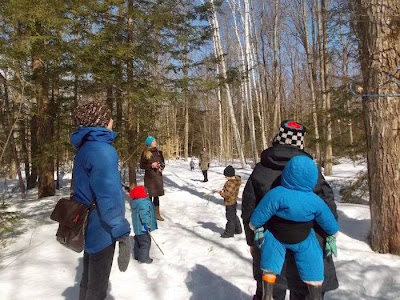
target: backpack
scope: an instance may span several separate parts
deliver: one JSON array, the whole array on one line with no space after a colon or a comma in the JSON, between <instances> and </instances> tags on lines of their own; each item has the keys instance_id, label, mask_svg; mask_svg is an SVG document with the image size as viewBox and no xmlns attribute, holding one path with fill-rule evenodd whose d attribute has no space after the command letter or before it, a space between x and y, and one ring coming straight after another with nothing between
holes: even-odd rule
<instances>
[{"instance_id":1,"label":"backpack","mask_svg":"<svg viewBox=\"0 0 400 300\"><path fill-rule=\"evenodd\" d=\"M59 226L56 234L56 238L58 242L69 249L79 253L84 249L85 234L89 213L96 206L94 201L88 206L78 202L73 199L73 195L69 198L61 198L57 203L50 217L53 220L59 222Z\"/></svg>"}]
</instances>

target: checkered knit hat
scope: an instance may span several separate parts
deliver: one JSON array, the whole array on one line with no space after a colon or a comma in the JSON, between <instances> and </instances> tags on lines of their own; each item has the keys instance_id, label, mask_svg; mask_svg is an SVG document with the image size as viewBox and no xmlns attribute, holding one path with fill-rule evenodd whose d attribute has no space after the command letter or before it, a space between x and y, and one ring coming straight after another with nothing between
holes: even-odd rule
<instances>
[{"instance_id":1,"label":"checkered knit hat","mask_svg":"<svg viewBox=\"0 0 400 300\"><path fill-rule=\"evenodd\" d=\"M304 136L306 132L305 126L292 120L286 120L281 123L280 128L278 134L274 137L273 141L273 145L278 144L283 144L295 146L303 150L304 148Z\"/></svg>"},{"instance_id":2,"label":"checkered knit hat","mask_svg":"<svg viewBox=\"0 0 400 300\"><path fill-rule=\"evenodd\" d=\"M101 103L99 102L92 101L86 102L81 104L76 107L75 112L75 118L77 125L89 127L106 127L109 122L111 118L111 112L109 108Z\"/></svg>"}]
</instances>

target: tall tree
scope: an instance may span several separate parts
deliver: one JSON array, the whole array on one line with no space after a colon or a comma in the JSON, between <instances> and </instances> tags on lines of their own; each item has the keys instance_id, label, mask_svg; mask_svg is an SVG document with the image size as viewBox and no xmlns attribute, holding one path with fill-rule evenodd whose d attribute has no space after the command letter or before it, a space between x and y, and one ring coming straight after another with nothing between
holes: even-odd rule
<instances>
[{"instance_id":1,"label":"tall tree","mask_svg":"<svg viewBox=\"0 0 400 300\"><path fill-rule=\"evenodd\" d=\"M352 0L353 8L353 18L359 41L359 49L363 79L363 87L364 91L363 102L364 118L367 141L367 149L371 218L371 245L373 250L383 253L390 253L400 255L400 228L399 224L400 212L400 96L390 97L390 94L399 94L399 87L400 47L400 2L396 0Z\"/></svg>"},{"instance_id":2,"label":"tall tree","mask_svg":"<svg viewBox=\"0 0 400 300\"><path fill-rule=\"evenodd\" d=\"M217 53L221 68L221 74L224 81L225 92L226 92L230 118L232 125L237 149L242 166L244 168L246 164L243 151L240 133L238 128L232 100L230 88L227 82L227 70L225 62L225 58L223 57L223 53L221 40L216 9L213 0L210 0L211 17L211 21L213 29L213 38L214 44Z\"/></svg>"}]
</instances>

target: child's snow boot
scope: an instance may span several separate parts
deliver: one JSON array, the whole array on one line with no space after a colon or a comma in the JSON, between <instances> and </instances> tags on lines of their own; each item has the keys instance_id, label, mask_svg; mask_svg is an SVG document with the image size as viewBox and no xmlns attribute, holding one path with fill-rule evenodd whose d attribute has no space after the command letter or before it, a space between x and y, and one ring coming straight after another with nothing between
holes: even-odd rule
<instances>
[{"instance_id":1,"label":"child's snow boot","mask_svg":"<svg viewBox=\"0 0 400 300\"><path fill-rule=\"evenodd\" d=\"M307 284L308 289L309 291L309 295L307 299L310 300L322 300L322 285L315 285Z\"/></svg>"},{"instance_id":2,"label":"child's snow boot","mask_svg":"<svg viewBox=\"0 0 400 300\"><path fill-rule=\"evenodd\" d=\"M274 273L268 272L264 272L263 277L262 275L263 291L263 295L262 300L272 300L273 290L276 279L276 275Z\"/></svg>"}]
</instances>

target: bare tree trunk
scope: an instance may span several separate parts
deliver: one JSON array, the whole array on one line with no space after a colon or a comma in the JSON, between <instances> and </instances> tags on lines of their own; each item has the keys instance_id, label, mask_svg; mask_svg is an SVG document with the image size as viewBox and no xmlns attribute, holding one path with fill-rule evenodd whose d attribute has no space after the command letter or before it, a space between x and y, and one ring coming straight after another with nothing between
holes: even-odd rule
<instances>
[{"instance_id":1,"label":"bare tree trunk","mask_svg":"<svg viewBox=\"0 0 400 300\"><path fill-rule=\"evenodd\" d=\"M320 65L321 87L323 103L324 112L323 117L324 115L325 140L324 163L324 175L332 175L332 125L330 109L330 103L329 80L329 66L327 49L328 45L327 22L328 24L327 15L327 5L326 0L318 0L317 10L319 22L318 29L320 41Z\"/></svg>"},{"instance_id":2,"label":"bare tree trunk","mask_svg":"<svg viewBox=\"0 0 400 300\"><path fill-rule=\"evenodd\" d=\"M250 30L250 6L248 0L244 0L244 18L245 40L245 52L246 80L246 84L248 87L247 107L250 136L251 146L252 144L253 161L254 165L258 160L258 154L256 142L255 131L254 117L252 93L252 89L250 77L252 76L253 70L252 60L251 55Z\"/></svg>"},{"instance_id":3,"label":"bare tree trunk","mask_svg":"<svg viewBox=\"0 0 400 300\"><path fill-rule=\"evenodd\" d=\"M243 168L245 168L246 164L243 151L241 139L235 116L232 99L231 95L230 88L226 80L227 77L226 72L225 60L224 60L221 42L219 31L218 21L214 4L214 0L210 0L212 15L211 21L213 29L214 42L218 56L219 61L221 66L222 76L224 80L224 85L227 97L227 102L229 110L230 119L232 123L236 145L238 152L239 157Z\"/></svg>"},{"instance_id":4,"label":"bare tree trunk","mask_svg":"<svg viewBox=\"0 0 400 300\"><path fill-rule=\"evenodd\" d=\"M241 70L245 77L245 80L240 82L240 91L242 96L241 103L241 113L240 117L241 121L241 132L240 130L242 141L243 141L245 134L244 127L244 104L246 108L247 117L250 134L250 138L252 150L254 156L254 149L256 149L254 118L252 110L252 98L251 85L249 79L249 54L248 49L249 45L248 28L248 19L243 18L240 12L240 8L235 0L227 1L231 9L233 17L233 22L238 45L239 45L240 61ZM243 50L242 41L240 37L239 32L238 26L236 21L237 15L237 10L241 16L244 24L245 30L245 43L246 51ZM245 17L249 14L245 12ZM246 3L245 5L245 11L246 9ZM243 142L242 145L244 147Z\"/></svg>"},{"instance_id":5,"label":"bare tree trunk","mask_svg":"<svg viewBox=\"0 0 400 300\"><path fill-rule=\"evenodd\" d=\"M302 0L302 20L304 32L304 35L302 39L306 53L307 59L308 70L308 74L310 85L310 91L312 102L312 113L313 117L314 131L316 142L315 144L316 158L320 166L321 163L320 142L319 126L318 123L317 106L317 102L315 90L315 83L314 66L313 61L309 39L308 22L306 6L305 0Z\"/></svg>"},{"instance_id":6,"label":"bare tree trunk","mask_svg":"<svg viewBox=\"0 0 400 300\"><path fill-rule=\"evenodd\" d=\"M281 104L280 93L280 76L279 57L278 30L279 22L280 4L280 0L274 0L275 6L275 10L273 36L273 55L274 89L274 104L273 125L274 129L279 128L280 108Z\"/></svg>"},{"instance_id":7,"label":"bare tree trunk","mask_svg":"<svg viewBox=\"0 0 400 300\"><path fill-rule=\"evenodd\" d=\"M52 115L51 108L47 93L48 93L47 76L43 59L41 58L40 51L42 51L40 41L32 49L33 53L32 66L33 78L35 89L35 96L37 105L38 121L37 135L39 148L39 153L38 160L39 158L38 171L39 178L38 191L38 198L55 195L54 174L54 156L52 152L51 144L53 141L54 125L51 118ZM37 31L41 32L41 27L37 22L36 26Z\"/></svg>"},{"instance_id":8,"label":"bare tree trunk","mask_svg":"<svg viewBox=\"0 0 400 300\"><path fill-rule=\"evenodd\" d=\"M129 58L126 62L127 70L127 79L129 88L128 93L127 115L126 127L127 139L129 140L128 149L128 163L127 161L128 168L129 186L137 185L136 171L137 165L138 155L134 154L137 152L138 138L138 133L140 132L135 132L135 128L138 128L135 125L135 116L134 112L135 108L133 97L132 89L133 81L133 67L132 62ZM133 37L132 33L134 29L133 19L132 14L133 4L133 0L127 0L128 23L127 40L127 44L133 43Z\"/></svg>"},{"instance_id":9,"label":"bare tree trunk","mask_svg":"<svg viewBox=\"0 0 400 300\"><path fill-rule=\"evenodd\" d=\"M392 94L399 90L399 84L386 75L399 69L400 45L400 32L399 28L400 2L396 0L353 0L353 16L359 41L359 49L363 79L364 96L363 100L364 118L367 140L367 152L371 215L371 246L373 250L382 253L389 253L400 255L400 167L400 97L385 97L384 95ZM372 94L383 96L381 97L367 96Z\"/></svg>"},{"instance_id":10,"label":"bare tree trunk","mask_svg":"<svg viewBox=\"0 0 400 300\"><path fill-rule=\"evenodd\" d=\"M4 122L3 126L7 133L8 131L10 136L9 142L11 150L13 160L14 160L19 181L19 186L21 193L22 198L25 199L25 185L22 176L20 162L18 155L14 133L14 128L16 124L16 121L14 121L14 108L10 104L8 85L7 78L0 75L3 81L5 106L6 115L4 119ZM3 145L6 149L7 144Z\"/></svg>"},{"instance_id":11,"label":"bare tree trunk","mask_svg":"<svg viewBox=\"0 0 400 300\"><path fill-rule=\"evenodd\" d=\"M184 96L184 106L185 104L184 110L185 116L184 137L184 159L186 162L188 158L189 136L189 96L187 83L188 77L188 72L189 70L188 65L187 54L186 54L184 63L183 72L185 82L185 86L183 90Z\"/></svg>"}]
</instances>

